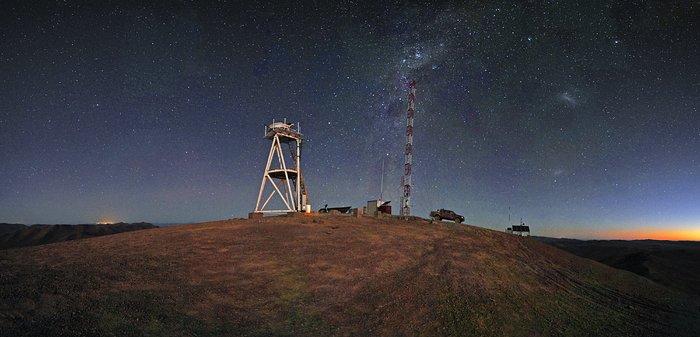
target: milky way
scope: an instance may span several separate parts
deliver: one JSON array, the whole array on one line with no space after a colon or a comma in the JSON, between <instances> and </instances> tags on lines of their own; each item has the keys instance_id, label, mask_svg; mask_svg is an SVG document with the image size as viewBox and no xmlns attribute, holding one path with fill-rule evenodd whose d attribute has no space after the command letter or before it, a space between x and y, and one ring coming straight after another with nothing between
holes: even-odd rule
<instances>
[{"instance_id":1,"label":"milky way","mask_svg":"<svg viewBox=\"0 0 700 337\"><path fill-rule=\"evenodd\" d=\"M432 208L449 208L465 215L466 222L502 230L507 224L509 205L515 219L523 218L538 234L591 237L628 228L675 229L700 227L700 86L698 53L700 5L690 1L572 1L512 2L508 1L450 2L305 2L295 5L248 2L160 2L155 4L5 1L1 13L0 70L0 221L29 223L88 222L110 219L125 221L186 222L242 217L254 207L269 143L262 137L263 125L279 118L299 122L306 137L302 164L313 207L361 205L379 195L382 161L386 161L384 197L398 205L401 189L407 85L412 78L418 82L414 136L414 214L425 217Z\"/></svg>"}]
</instances>

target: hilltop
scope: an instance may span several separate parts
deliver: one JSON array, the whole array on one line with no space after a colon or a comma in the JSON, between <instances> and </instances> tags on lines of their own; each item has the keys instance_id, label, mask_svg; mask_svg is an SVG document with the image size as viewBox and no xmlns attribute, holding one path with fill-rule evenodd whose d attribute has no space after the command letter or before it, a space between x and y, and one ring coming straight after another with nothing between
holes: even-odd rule
<instances>
[{"instance_id":1,"label":"hilltop","mask_svg":"<svg viewBox=\"0 0 700 337\"><path fill-rule=\"evenodd\" d=\"M505 336L691 336L700 334L700 307L682 294L634 274L573 255L540 242L473 226L430 222L420 219L328 217L278 217L250 220L232 220L154 229L41 246L0 251L0 335L83 335L124 336L157 335L169 336L306 335L445 335Z\"/></svg>"},{"instance_id":2,"label":"hilltop","mask_svg":"<svg viewBox=\"0 0 700 337\"><path fill-rule=\"evenodd\" d=\"M140 222L131 224L127 223L105 224L82 224L76 225L60 224L54 225L38 224L27 226L20 224L0 224L0 249L40 245L87 238L114 234L138 230L155 228L157 227L149 223Z\"/></svg>"}]
</instances>

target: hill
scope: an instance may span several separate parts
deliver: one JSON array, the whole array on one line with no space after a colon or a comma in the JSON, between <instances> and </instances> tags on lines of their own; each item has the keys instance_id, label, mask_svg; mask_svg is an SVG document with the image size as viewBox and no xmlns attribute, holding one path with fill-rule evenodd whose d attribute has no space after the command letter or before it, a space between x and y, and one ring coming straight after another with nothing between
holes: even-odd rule
<instances>
[{"instance_id":1,"label":"hill","mask_svg":"<svg viewBox=\"0 0 700 337\"><path fill-rule=\"evenodd\" d=\"M22 224L14 224L4 223L0 223L0 234L6 233L13 232L20 229L26 228L26 226Z\"/></svg>"},{"instance_id":2,"label":"hill","mask_svg":"<svg viewBox=\"0 0 700 337\"><path fill-rule=\"evenodd\" d=\"M325 217L279 217L250 220L233 220L153 229L48 245L0 251L0 333L7 336L78 335L124 336L355 335L592 336L697 336L700 332L700 307L679 293L634 274L583 259L537 241L477 227L424 221L333 216Z\"/></svg>"},{"instance_id":3,"label":"hill","mask_svg":"<svg viewBox=\"0 0 700 337\"><path fill-rule=\"evenodd\" d=\"M631 241L619 240L586 240L558 239L538 237L537 239L576 255L594 260L616 268L630 271L665 285L687 293L689 296L700 297L700 242L690 241L636 240Z\"/></svg>"},{"instance_id":4,"label":"hill","mask_svg":"<svg viewBox=\"0 0 700 337\"><path fill-rule=\"evenodd\" d=\"M10 229L14 227L14 230L8 230L4 233L0 233L0 249L4 249L20 247L40 245L59 242L114 234L131 231L156 228L157 227L149 223L116 223L118 224L100 225L89 224L71 225L60 224L58 225L48 225L40 224L29 226L20 225L10 226L2 226Z\"/></svg>"}]
</instances>

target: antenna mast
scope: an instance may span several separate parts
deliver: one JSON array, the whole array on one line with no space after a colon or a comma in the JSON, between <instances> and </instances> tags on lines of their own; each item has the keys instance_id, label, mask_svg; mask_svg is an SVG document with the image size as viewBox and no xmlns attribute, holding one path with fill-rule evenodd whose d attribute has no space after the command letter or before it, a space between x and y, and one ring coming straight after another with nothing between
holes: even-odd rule
<instances>
[{"instance_id":1,"label":"antenna mast","mask_svg":"<svg viewBox=\"0 0 700 337\"><path fill-rule=\"evenodd\" d=\"M407 113L406 139L405 154L405 170L403 178L402 176L403 194L401 201L401 216L411 216L411 200L412 178L411 180L412 168L413 142L413 121L415 113L416 80L412 80L409 84L408 106Z\"/></svg>"},{"instance_id":2,"label":"antenna mast","mask_svg":"<svg viewBox=\"0 0 700 337\"><path fill-rule=\"evenodd\" d=\"M383 156L382 161L381 179L380 188L380 196L379 200L383 201L383 189L384 171L384 162L385 158Z\"/></svg>"}]
</instances>

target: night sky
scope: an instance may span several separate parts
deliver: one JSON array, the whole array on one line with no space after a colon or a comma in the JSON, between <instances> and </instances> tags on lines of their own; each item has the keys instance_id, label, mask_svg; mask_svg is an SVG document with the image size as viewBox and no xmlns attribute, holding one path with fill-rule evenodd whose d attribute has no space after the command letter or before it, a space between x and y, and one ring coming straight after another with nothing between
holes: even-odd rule
<instances>
[{"instance_id":1,"label":"night sky","mask_svg":"<svg viewBox=\"0 0 700 337\"><path fill-rule=\"evenodd\" d=\"M509 205L514 223L522 219L538 235L590 238L700 238L700 3L696 1L633 1L623 0L509 1L306 1L302 2L162 1L149 4L141 1L2 1L0 21L0 222L37 223L88 223L100 221L194 222L244 217L254 208L270 141L263 139L263 125L283 118L300 123L306 139L301 163L313 207L363 205L379 196L382 165L385 161L384 194L398 212L401 189L408 81L418 81L414 135L413 214L426 217L431 209L448 208L464 215L467 223L502 230L507 226Z\"/></svg>"}]
</instances>

